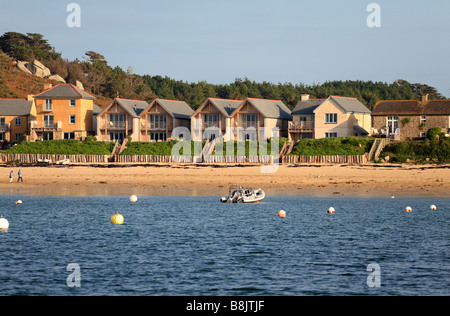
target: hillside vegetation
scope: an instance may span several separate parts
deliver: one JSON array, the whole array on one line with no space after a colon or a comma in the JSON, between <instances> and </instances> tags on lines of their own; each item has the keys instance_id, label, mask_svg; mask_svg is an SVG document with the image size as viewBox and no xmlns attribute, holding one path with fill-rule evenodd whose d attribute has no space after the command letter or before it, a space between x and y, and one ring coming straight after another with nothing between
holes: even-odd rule
<instances>
[{"instance_id":1,"label":"hillside vegetation","mask_svg":"<svg viewBox=\"0 0 450 316\"><path fill-rule=\"evenodd\" d=\"M29 75L22 75L19 70L12 66L12 59L30 62L37 59L50 69L52 74L58 74L68 82L74 84L78 80L83 84L87 91L94 94L101 100L111 100L120 94L120 97L150 101L156 98L183 100L196 109L209 97L241 100L249 97L280 100L293 109L303 93L310 94L312 98L325 98L331 95L337 95L357 98L371 109L378 100L389 100L398 99L402 100L419 99L423 93L429 93L431 99L438 99L443 97L434 88L425 84L417 83L412 84L404 80L397 80L392 83L365 81L331 81L320 84L306 85L302 83L277 83L265 82L259 83L246 78L237 78L234 82L227 84L211 84L204 81L193 83L172 79L168 77L134 74L132 66L125 70L117 66L110 66L104 56L97 52L87 51L81 59L70 61L62 57L41 34L31 33L23 34L15 32L7 32L0 37L0 48L4 53L0 53L0 98L11 97L24 97L28 94L38 93L42 88L43 79L36 79Z\"/></svg>"}]
</instances>

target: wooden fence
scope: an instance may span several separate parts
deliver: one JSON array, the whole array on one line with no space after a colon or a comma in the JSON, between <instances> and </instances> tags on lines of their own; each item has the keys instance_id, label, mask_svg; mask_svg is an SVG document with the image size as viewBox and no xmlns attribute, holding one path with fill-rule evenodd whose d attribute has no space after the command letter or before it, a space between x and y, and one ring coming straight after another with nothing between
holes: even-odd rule
<instances>
[{"instance_id":1,"label":"wooden fence","mask_svg":"<svg viewBox=\"0 0 450 316\"><path fill-rule=\"evenodd\" d=\"M51 163L55 163L59 161L68 160L72 163L85 163L89 164L98 163L108 163L110 155L56 155L34 154L0 154L0 162L4 163L18 161L25 164L37 164L41 162L47 161L51 161Z\"/></svg>"},{"instance_id":2,"label":"wooden fence","mask_svg":"<svg viewBox=\"0 0 450 316\"><path fill-rule=\"evenodd\" d=\"M3 163L17 161L24 164L38 164L41 162L48 161L54 164L60 161L69 160L70 164L82 164L123 163L137 163L141 164L150 163L193 163L200 162L213 164L216 163L240 163L263 164L270 164L277 163L277 159L273 156L223 156L205 155L201 160L200 157L182 156L165 156L143 155L116 155L112 157L109 155L53 155L31 154L0 154L0 162ZM363 164L368 162L368 154L363 155L339 156L282 156L279 163L284 164L322 164L326 163L349 164Z\"/></svg>"},{"instance_id":3,"label":"wooden fence","mask_svg":"<svg viewBox=\"0 0 450 316\"><path fill-rule=\"evenodd\" d=\"M282 157L281 164L300 164L304 163L315 164L334 163L339 164L364 164L368 162L367 154L362 155L350 155L346 156L342 155L326 156L286 156Z\"/></svg>"}]
</instances>

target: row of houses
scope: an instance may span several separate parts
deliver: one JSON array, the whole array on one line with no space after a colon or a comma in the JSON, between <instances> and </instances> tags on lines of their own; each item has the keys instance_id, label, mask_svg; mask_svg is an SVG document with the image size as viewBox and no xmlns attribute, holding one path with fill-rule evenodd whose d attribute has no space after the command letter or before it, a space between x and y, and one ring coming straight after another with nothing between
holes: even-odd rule
<instances>
[{"instance_id":1,"label":"row of houses","mask_svg":"<svg viewBox=\"0 0 450 316\"><path fill-rule=\"evenodd\" d=\"M381 101L376 104L372 112L363 104L355 98L332 96L325 99L313 99L303 94L293 112L281 101L251 98L243 100L232 100L209 98L195 111L184 101L156 99L149 104L145 101L117 98L102 109L95 104L96 97L70 84L45 87L44 91L25 100L17 99L0 99L0 141L16 142L26 134L27 141L70 139L83 139L89 136L95 136L100 141L122 140L126 137L131 137L132 141L150 142L155 141L163 141L188 135L172 134L178 126L189 132L192 140L222 137L226 140L265 140L275 136L288 137L292 142L307 138L315 138L357 136L370 136L393 137L400 140L425 137L428 129L432 127L439 127L446 133L450 133L450 100L436 100L428 101L426 96L420 101ZM274 128L278 128L278 133L273 133Z\"/></svg>"}]
</instances>

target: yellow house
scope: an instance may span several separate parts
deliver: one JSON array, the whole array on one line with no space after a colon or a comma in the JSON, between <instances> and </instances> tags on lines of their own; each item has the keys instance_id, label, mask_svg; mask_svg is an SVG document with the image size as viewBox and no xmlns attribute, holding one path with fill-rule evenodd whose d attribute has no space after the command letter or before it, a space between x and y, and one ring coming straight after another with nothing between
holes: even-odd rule
<instances>
[{"instance_id":1,"label":"yellow house","mask_svg":"<svg viewBox=\"0 0 450 316\"><path fill-rule=\"evenodd\" d=\"M16 142L24 135L29 135L29 122L35 118L36 110L33 99L29 97L29 100L21 99L0 99L0 142L6 143Z\"/></svg>"},{"instance_id":2,"label":"yellow house","mask_svg":"<svg viewBox=\"0 0 450 316\"><path fill-rule=\"evenodd\" d=\"M368 136L371 129L371 112L368 108L355 98L332 96L326 99L310 99L307 94L304 94L292 113L293 120L289 125L289 141L296 141L307 138L316 138L358 136Z\"/></svg>"},{"instance_id":3,"label":"yellow house","mask_svg":"<svg viewBox=\"0 0 450 316\"><path fill-rule=\"evenodd\" d=\"M87 136L96 134L93 127L93 110L95 97L71 84L60 84L53 87L50 84L45 91L39 94L34 96L34 100L36 108L36 118L30 123L30 141L40 140L83 139Z\"/></svg>"}]
</instances>

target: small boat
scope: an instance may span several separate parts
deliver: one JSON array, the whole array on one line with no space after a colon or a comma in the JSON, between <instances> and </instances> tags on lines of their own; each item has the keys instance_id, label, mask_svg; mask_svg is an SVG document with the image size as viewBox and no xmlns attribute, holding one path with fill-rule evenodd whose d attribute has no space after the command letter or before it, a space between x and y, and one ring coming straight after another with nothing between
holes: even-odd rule
<instances>
[{"instance_id":1,"label":"small boat","mask_svg":"<svg viewBox=\"0 0 450 316\"><path fill-rule=\"evenodd\" d=\"M261 189L256 190L250 189L245 189L238 185L232 185L229 189L229 195L226 197L222 197L221 200L222 203L254 203L262 201L265 197L265 192Z\"/></svg>"}]
</instances>

